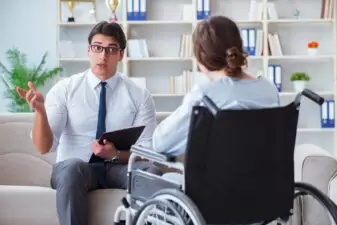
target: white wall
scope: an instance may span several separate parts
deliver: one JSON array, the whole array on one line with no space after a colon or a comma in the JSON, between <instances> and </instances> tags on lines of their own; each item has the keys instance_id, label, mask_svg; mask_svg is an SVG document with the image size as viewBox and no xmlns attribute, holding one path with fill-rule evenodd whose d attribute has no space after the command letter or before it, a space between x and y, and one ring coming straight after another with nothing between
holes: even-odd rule
<instances>
[{"instance_id":1,"label":"white wall","mask_svg":"<svg viewBox=\"0 0 337 225\"><path fill-rule=\"evenodd\" d=\"M56 33L57 11L57 1L49 0L0 0L0 26L1 30L0 41L0 61L5 63L6 65L5 56L6 51L14 46L16 46L27 55L28 62L34 65L38 64L45 51L49 53L46 66L50 68L56 66ZM3 95L4 90L4 86L0 83L0 112L4 112L7 111L6 106L6 102Z\"/></svg>"}]
</instances>

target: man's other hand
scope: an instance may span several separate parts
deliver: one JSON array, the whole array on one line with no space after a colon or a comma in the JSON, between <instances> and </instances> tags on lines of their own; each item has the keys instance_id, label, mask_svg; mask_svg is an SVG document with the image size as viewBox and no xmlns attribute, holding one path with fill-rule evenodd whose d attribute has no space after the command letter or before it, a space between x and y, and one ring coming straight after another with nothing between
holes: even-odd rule
<instances>
[{"instance_id":1,"label":"man's other hand","mask_svg":"<svg viewBox=\"0 0 337 225\"><path fill-rule=\"evenodd\" d=\"M97 140L92 143L92 150L95 155L107 160L111 160L112 158L116 156L117 149L115 147L113 143L109 142L106 140L104 140L102 145L98 143L98 140Z\"/></svg>"}]
</instances>

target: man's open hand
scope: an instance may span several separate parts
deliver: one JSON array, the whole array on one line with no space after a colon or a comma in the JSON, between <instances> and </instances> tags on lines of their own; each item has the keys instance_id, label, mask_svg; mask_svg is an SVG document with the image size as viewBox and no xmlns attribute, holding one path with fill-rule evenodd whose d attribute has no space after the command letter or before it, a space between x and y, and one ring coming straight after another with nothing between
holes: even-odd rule
<instances>
[{"instance_id":1,"label":"man's open hand","mask_svg":"<svg viewBox=\"0 0 337 225\"><path fill-rule=\"evenodd\" d=\"M99 144L98 141L99 140L97 140L92 143L92 150L95 155L107 160L111 160L112 158L116 156L117 149L115 147L113 143L109 142L106 140L103 141L103 145Z\"/></svg>"},{"instance_id":2,"label":"man's open hand","mask_svg":"<svg viewBox=\"0 0 337 225\"><path fill-rule=\"evenodd\" d=\"M26 100L29 105L32 108L36 110L34 111L41 112L44 110L44 98L42 94L37 90L32 82L29 82L28 85L30 89L29 90L25 90L20 87L15 87L17 92L21 98L27 99Z\"/></svg>"}]
</instances>

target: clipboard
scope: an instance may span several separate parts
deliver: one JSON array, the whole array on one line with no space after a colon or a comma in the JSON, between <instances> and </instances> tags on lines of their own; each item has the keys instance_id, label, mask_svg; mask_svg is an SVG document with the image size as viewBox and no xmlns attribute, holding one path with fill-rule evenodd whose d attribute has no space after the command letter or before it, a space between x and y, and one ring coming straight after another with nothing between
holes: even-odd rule
<instances>
[{"instance_id":1,"label":"clipboard","mask_svg":"<svg viewBox=\"0 0 337 225\"><path fill-rule=\"evenodd\" d=\"M104 139L114 144L117 149L121 151L126 151L130 150L131 146L135 144L144 130L145 126L139 126L135 127L132 127L124 129L108 132L103 133L98 142L99 144L103 144Z\"/></svg>"}]
</instances>

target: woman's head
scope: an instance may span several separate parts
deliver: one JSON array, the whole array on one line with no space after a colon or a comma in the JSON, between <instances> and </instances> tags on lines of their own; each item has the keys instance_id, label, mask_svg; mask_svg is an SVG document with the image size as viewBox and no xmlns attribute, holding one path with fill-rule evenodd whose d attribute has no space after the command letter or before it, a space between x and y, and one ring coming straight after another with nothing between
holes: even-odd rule
<instances>
[{"instance_id":1,"label":"woman's head","mask_svg":"<svg viewBox=\"0 0 337 225\"><path fill-rule=\"evenodd\" d=\"M216 71L224 71L228 77L242 77L242 68L247 65L247 55L243 50L243 46L240 31L236 24L228 18L223 16L213 16L199 23L193 34L194 52L200 68L205 73Z\"/></svg>"}]
</instances>

